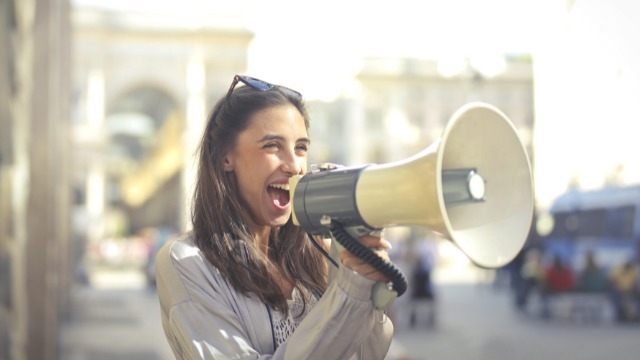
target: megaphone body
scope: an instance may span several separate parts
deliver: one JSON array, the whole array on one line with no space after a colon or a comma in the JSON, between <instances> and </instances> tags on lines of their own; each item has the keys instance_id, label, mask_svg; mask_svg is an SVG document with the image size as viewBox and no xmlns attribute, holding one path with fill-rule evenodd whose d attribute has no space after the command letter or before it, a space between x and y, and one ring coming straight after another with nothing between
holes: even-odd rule
<instances>
[{"instance_id":1,"label":"megaphone body","mask_svg":"<svg viewBox=\"0 0 640 360\"><path fill-rule=\"evenodd\" d=\"M511 261L521 249L529 232L533 214L533 186L530 161L513 125L503 113L493 106L482 103L470 103L458 110L447 124L441 138L420 152L406 159L386 164L370 164L358 166L331 168L291 178L290 191L293 207L293 222L313 234L328 233L327 220L336 221L346 227L354 227L374 230L398 226L422 226L452 241L478 266L486 268L497 268Z\"/></svg>"}]
</instances>

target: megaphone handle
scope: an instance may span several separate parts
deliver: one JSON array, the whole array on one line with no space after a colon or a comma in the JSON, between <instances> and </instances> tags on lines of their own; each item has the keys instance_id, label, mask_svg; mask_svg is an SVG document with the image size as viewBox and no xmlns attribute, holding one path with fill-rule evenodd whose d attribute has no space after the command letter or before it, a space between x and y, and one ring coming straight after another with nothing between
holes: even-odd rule
<instances>
[{"instance_id":1,"label":"megaphone handle","mask_svg":"<svg viewBox=\"0 0 640 360\"><path fill-rule=\"evenodd\" d=\"M366 262L391 279L392 288L383 283L379 283L385 286L374 286L374 292L372 295L372 299L377 308L386 307L395 297L400 296L407 290L407 282L402 272L392 263L386 261L379 256L374 252L363 245L358 241L339 223L331 220L330 229L331 234L338 246L349 251Z\"/></svg>"}]
</instances>

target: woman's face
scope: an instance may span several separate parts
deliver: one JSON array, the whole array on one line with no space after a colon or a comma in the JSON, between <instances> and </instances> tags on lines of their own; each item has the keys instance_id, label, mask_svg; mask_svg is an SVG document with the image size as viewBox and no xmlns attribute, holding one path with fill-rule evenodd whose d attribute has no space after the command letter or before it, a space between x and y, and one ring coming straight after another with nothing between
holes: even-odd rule
<instances>
[{"instance_id":1,"label":"woman's face","mask_svg":"<svg viewBox=\"0 0 640 360\"><path fill-rule=\"evenodd\" d=\"M292 105L282 105L261 110L253 114L249 121L249 127L239 134L235 148L228 153L225 159L225 171L234 173L236 178L241 199L248 208L252 219L256 226L264 226L275 227L284 225L289 219L291 212L288 181L290 177L305 173L307 165L307 152L310 142L303 118L299 111Z\"/></svg>"}]
</instances>

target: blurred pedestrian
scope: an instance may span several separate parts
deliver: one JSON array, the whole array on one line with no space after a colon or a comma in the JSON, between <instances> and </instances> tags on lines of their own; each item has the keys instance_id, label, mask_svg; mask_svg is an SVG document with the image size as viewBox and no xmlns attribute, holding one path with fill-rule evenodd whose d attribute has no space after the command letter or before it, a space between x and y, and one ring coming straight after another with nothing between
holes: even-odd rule
<instances>
[{"instance_id":1,"label":"blurred pedestrian","mask_svg":"<svg viewBox=\"0 0 640 360\"><path fill-rule=\"evenodd\" d=\"M389 281L384 275L346 250L341 252L337 261L328 258L330 240L310 238L303 230L292 223L288 179L307 172L307 152L311 143L308 135L309 119L300 92L249 77L236 75L227 93L215 106L208 120L199 148L199 167L196 181L192 217L193 231L178 239L167 243L156 257L156 279L164 330L175 356L180 359L258 359L384 359L391 342L394 327L382 310L375 308L370 298L375 281ZM390 244L379 237L367 235L359 238L360 242L388 260L386 252ZM330 261L336 261L336 269Z\"/></svg>"},{"instance_id":2,"label":"blurred pedestrian","mask_svg":"<svg viewBox=\"0 0 640 360\"><path fill-rule=\"evenodd\" d=\"M431 239L424 239L417 245L416 258L413 266L411 270L410 295L411 299L409 312L409 327L415 327L417 323L421 313L427 312L427 325L434 326L436 317L435 310L435 293L432 281L432 273L435 261L434 253L432 246Z\"/></svg>"},{"instance_id":3,"label":"blurred pedestrian","mask_svg":"<svg viewBox=\"0 0 640 360\"><path fill-rule=\"evenodd\" d=\"M559 254L555 254L551 264L545 269L545 273L543 289L541 293L542 297L542 316L547 318L550 314L550 301L552 297L558 294L574 290L575 284L575 276L573 271Z\"/></svg>"},{"instance_id":4,"label":"blurred pedestrian","mask_svg":"<svg viewBox=\"0 0 640 360\"><path fill-rule=\"evenodd\" d=\"M610 274L611 288L611 297L617 320L623 322L638 319L638 313L636 296L638 296L638 269L635 263L631 259L613 268Z\"/></svg>"},{"instance_id":5,"label":"blurred pedestrian","mask_svg":"<svg viewBox=\"0 0 640 360\"><path fill-rule=\"evenodd\" d=\"M607 290L608 282L607 276L605 271L597 262L593 251L588 251L585 255L585 265L578 275L576 290L581 292L594 293L604 292Z\"/></svg>"},{"instance_id":6,"label":"blurred pedestrian","mask_svg":"<svg viewBox=\"0 0 640 360\"><path fill-rule=\"evenodd\" d=\"M543 258L542 251L536 247L531 247L526 250L520 271L520 280L517 284L515 297L516 307L520 310L525 311L529 300L530 294L535 290L541 290L541 287L545 279L545 272L543 264Z\"/></svg>"},{"instance_id":7,"label":"blurred pedestrian","mask_svg":"<svg viewBox=\"0 0 640 360\"><path fill-rule=\"evenodd\" d=\"M556 254L550 266L545 269L545 288L548 293L558 293L567 292L573 290L575 285L575 277L573 271L564 260L561 256Z\"/></svg>"}]
</instances>

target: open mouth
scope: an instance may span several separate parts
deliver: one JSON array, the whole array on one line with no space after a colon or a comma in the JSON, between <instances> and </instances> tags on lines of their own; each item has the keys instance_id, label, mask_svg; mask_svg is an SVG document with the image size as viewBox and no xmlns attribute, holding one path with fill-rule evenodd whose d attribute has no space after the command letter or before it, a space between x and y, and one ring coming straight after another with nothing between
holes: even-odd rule
<instances>
[{"instance_id":1,"label":"open mouth","mask_svg":"<svg viewBox=\"0 0 640 360\"><path fill-rule=\"evenodd\" d=\"M273 204L279 207L283 207L289 204L290 200L289 188L289 184L270 184L267 188L267 192L268 192Z\"/></svg>"}]
</instances>

